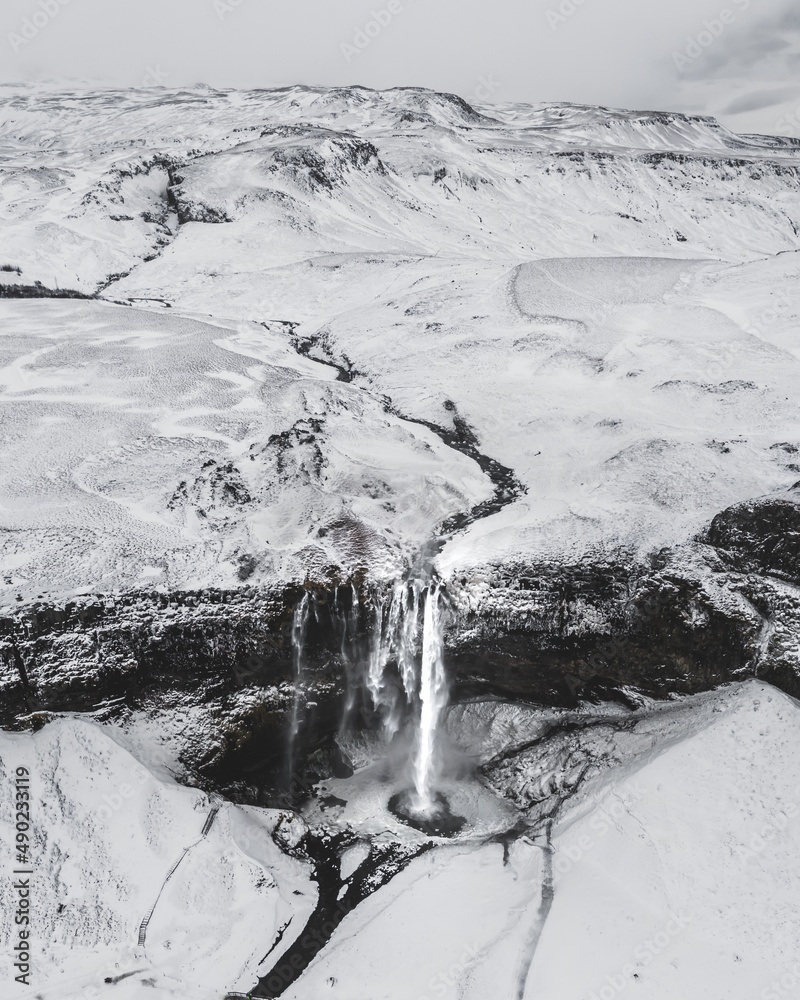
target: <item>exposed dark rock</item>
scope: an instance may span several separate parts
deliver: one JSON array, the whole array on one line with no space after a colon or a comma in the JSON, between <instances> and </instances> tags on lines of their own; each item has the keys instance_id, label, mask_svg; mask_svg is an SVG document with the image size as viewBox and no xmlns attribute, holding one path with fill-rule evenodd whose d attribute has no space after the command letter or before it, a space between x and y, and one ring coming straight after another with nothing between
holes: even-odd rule
<instances>
[{"instance_id":1,"label":"exposed dark rock","mask_svg":"<svg viewBox=\"0 0 800 1000\"><path fill-rule=\"evenodd\" d=\"M638 565L593 563L579 566L546 565L496 569L490 581L490 595L460 617L458 628L449 635L449 661L457 689L465 695L490 691L550 704L569 705L612 697L625 702L627 687L657 698L697 692L754 673L761 617L746 601L722 601L698 579L680 573L678 567L650 570Z\"/></svg>"},{"instance_id":2,"label":"exposed dark rock","mask_svg":"<svg viewBox=\"0 0 800 1000\"><path fill-rule=\"evenodd\" d=\"M190 222L211 223L227 223L233 221L232 217L222 209L208 205L198 201L194 201L182 196L178 189L170 188L170 201L175 206L180 226Z\"/></svg>"},{"instance_id":3,"label":"exposed dark rock","mask_svg":"<svg viewBox=\"0 0 800 1000\"><path fill-rule=\"evenodd\" d=\"M349 383L360 375L353 364L345 353L335 348L332 342L329 329L324 329L312 335L301 337L292 330L292 345L298 354L334 368L337 372L337 381Z\"/></svg>"},{"instance_id":4,"label":"exposed dark rock","mask_svg":"<svg viewBox=\"0 0 800 1000\"><path fill-rule=\"evenodd\" d=\"M97 296L72 289L54 289L46 287L40 281L36 281L32 284L6 284L0 283L0 298L20 299L25 298L57 298L80 299L91 299Z\"/></svg>"},{"instance_id":5,"label":"exposed dark rock","mask_svg":"<svg viewBox=\"0 0 800 1000\"><path fill-rule=\"evenodd\" d=\"M181 482L168 502L167 509L175 511L188 506L192 508L202 517L207 517L209 510L220 511L246 509L253 504L253 500L239 470L232 461L220 463L210 459L203 464L200 472L191 484L186 481Z\"/></svg>"},{"instance_id":6,"label":"exposed dark rock","mask_svg":"<svg viewBox=\"0 0 800 1000\"><path fill-rule=\"evenodd\" d=\"M331 835L308 833L296 853L313 861L315 868L313 877L318 886L317 903L302 932L248 995L254 998L273 998L281 996L301 975L327 943L342 920L367 898L404 870L409 863L434 847L431 842L416 846L374 843L370 846L368 855L347 880L342 878L340 856L349 843L347 836L342 834Z\"/></svg>"},{"instance_id":7,"label":"exposed dark rock","mask_svg":"<svg viewBox=\"0 0 800 1000\"><path fill-rule=\"evenodd\" d=\"M264 130L260 138L283 140L287 138L297 140L291 145L282 145L270 150L270 162L267 170L287 174L297 183L313 192L323 190L329 192L344 182L348 170L358 171L371 168L383 176L387 172L379 157L376 147L370 142L352 133L334 131L317 127L282 125Z\"/></svg>"},{"instance_id":8,"label":"exposed dark rock","mask_svg":"<svg viewBox=\"0 0 800 1000\"><path fill-rule=\"evenodd\" d=\"M727 562L739 571L774 574L795 583L800 582L800 483L784 494L750 500L727 509L715 517L708 532L708 542L722 551Z\"/></svg>"},{"instance_id":9,"label":"exposed dark rock","mask_svg":"<svg viewBox=\"0 0 800 1000\"><path fill-rule=\"evenodd\" d=\"M491 481L494 488L493 496L470 510L453 515L442 524L439 530L439 547L452 535L466 528L478 520L497 512L528 491L517 478L513 471L480 451L480 443L474 431L459 413L455 403L449 399L444 401L443 405L452 422L452 428L400 413L390 402L386 402L387 410L408 422L422 425L433 431L447 446L474 460Z\"/></svg>"},{"instance_id":10,"label":"exposed dark rock","mask_svg":"<svg viewBox=\"0 0 800 1000\"><path fill-rule=\"evenodd\" d=\"M348 688L359 682L354 664L365 662L379 590L360 581L306 582L312 603L304 648L301 729L295 749L297 768L289 783L285 768L288 725L294 700L293 615L304 590L298 587L99 596L15 607L0 618L0 724L10 729L37 726L53 712L103 710L106 718L179 709L188 717L180 751L186 770L239 799L262 802L303 798L312 782L349 768L335 744ZM630 559L492 567L449 582L451 618L446 634L446 656L454 699L490 694L567 707L614 698L633 708L642 694L661 699L708 690L726 682L757 676L800 698L800 587L795 586L800 516L794 493L738 505L715 518L705 545L654 555L647 565ZM347 722L354 728L370 727L376 721L363 690ZM242 573L246 575L254 557L242 553Z\"/></svg>"},{"instance_id":11,"label":"exposed dark rock","mask_svg":"<svg viewBox=\"0 0 800 1000\"><path fill-rule=\"evenodd\" d=\"M120 697L130 709L170 695L183 702L188 691L194 703L202 703L250 683L279 684L291 677L290 627L293 592L272 596L244 589L240 592L131 593L121 596L77 598L69 602L22 606L0 619L0 662L4 666L0 684L2 725L12 728L21 716L30 712L89 710Z\"/></svg>"}]
</instances>

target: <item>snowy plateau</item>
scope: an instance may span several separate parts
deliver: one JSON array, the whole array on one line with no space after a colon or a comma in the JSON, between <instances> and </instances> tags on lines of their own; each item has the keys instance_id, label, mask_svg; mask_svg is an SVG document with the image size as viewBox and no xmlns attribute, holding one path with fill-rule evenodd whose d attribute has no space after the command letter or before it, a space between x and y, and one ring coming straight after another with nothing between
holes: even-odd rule
<instances>
[{"instance_id":1,"label":"snowy plateau","mask_svg":"<svg viewBox=\"0 0 800 1000\"><path fill-rule=\"evenodd\" d=\"M221 1000L228 995L313 1000L775 1000L800 994L800 140L733 134L712 119L571 105L480 105L423 89L76 90L0 86L0 828L3 834L1 996L65 1000Z\"/></svg>"}]
</instances>

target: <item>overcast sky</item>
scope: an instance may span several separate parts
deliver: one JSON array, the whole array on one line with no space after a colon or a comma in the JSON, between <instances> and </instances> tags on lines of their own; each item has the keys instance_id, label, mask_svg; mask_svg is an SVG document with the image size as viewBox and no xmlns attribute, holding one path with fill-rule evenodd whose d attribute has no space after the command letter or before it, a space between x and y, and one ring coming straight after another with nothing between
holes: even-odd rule
<instances>
[{"instance_id":1,"label":"overcast sky","mask_svg":"<svg viewBox=\"0 0 800 1000\"><path fill-rule=\"evenodd\" d=\"M298 83L329 85L359 83L375 88L414 84L458 93L470 100L543 102L561 101L714 114L735 130L800 134L800 0L222 0L3 0L0 9L0 81L89 80L104 84L171 87L199 83L222 87L270 87Z\"/></svg>"}]
</instances>

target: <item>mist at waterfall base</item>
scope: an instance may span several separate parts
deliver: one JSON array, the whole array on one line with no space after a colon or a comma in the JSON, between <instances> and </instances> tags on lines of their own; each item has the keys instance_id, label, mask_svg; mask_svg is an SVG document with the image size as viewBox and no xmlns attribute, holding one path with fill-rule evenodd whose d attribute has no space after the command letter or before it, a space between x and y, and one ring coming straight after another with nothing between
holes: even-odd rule
<instances>
[{"instance_id":1,"label":"mist at waterfall base","mask_svg":"<svg viewBox=\"0 0 800 1000\"><path fill-rule=\"evenodd\" d=\"M438 580L420 578L401 581L383 590L374 587L362 600L353 586L346 595L337 589L332 606L321 606L307 590L295 609L292 630L295 677L287 759L290 782L295 769L305 701L305 646L311 617L330 616L337 628L347 680L339 738L345 741L360 707L365 708L380 741L383 749L378 767L371 770L375 781L385 785L388 810L400 821L429 835L454 836L465 826L467 818L453 814L448 791L453 782L469 775L469 763L446 741L441 724L449 693L444 663L443 632L448 608L446 592Z\"/></svg>"}]
</instances>

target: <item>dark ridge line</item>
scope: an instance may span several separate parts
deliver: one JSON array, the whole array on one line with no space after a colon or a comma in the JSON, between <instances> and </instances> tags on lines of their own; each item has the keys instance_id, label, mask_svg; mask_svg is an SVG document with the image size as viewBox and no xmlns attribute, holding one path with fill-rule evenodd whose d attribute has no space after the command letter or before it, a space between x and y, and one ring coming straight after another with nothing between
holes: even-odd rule
<instances>
[{"instance_id":1,"label":"dark ridge line","mask_svg":"<svg viewBox=\"0 0 800 1000\"><path fill-rule=\"evenodd\" d=\"M178 214L178 223L174 232L167 230L170 234L170 238L152 253L133 264L128 270L111 274L100 282L93 293L85 293L69 289L49 289L38 281L31 285L8 285L0 284L0 298L72 298L104 301L100 296L113 285L128 276L142 264L159 258L169 246L173 244L179 232L181 221ZM171 157L167 154L157 154L141 170L137 169L132 171L124 169L118 171L120 179L149 174L155 168L163 168L167 173L169 182L164 200L168 209L176 209L175 199L172 189L176 184L176 171L192 160L192 156L182 159ZM9 265L3 265L0 270L21 273L19 268ZM114 304L128 304L123 301Z\"/></svg>"},{"instance_id":2,"label":"dark ridge line","mask_svg":"<svg viewBox=\"0 0 800 1000\"><path fill-rule=\"evenodd\" d=\"M540 905L532 926L529 930L524 945L524 949L517 971L516 1000L523 1000L534 959L548 918L555 899L555 885L553 859L555 851L552 841L552 820L546 826L546 844L542 847L543 865Z\"/></svg>"},{"instance_id":3,"label":"dark ridge line","mask_svg":"<svg viewBox=\"0 0 800 1000\"><path fill-rule=\"evenodd\" d=\"M0 284L0 298L17 299L73 299L92 300L97 298L96 293L85 293L72 289L50 289L37 280L33 285L13 284Z\"/></svg>"},{"instance_id":4,"label":"dark ridge line","mask_svg":"<svg viewBox=\"0 0 800 1000\"><path fill-rule=\"evenodd\" d=\"M135 301L160 301L168 308L173 307L170 301L156 297L137 296L120 300L108 298L103 294L120 281L129 276L143 264L159 259L169 247L173 246L179 234L181 226L186 220L181 219L179 208L173 189L179 184L179 175L177 171L184 168L201 154L192 155L191 151L182 158L170 156L170 154L156 154L144 170L132 172L121 170L121 177L137 176L142 173L148 177L152 169L161 168L167 172L168 182L163 199L167 208L167 215L171 211L175 212L177 222L174 232L163 222L159 224L169 233L169 238L164 243L157 245L153 252L132 264L128 270L110 274L97 287L94 297L120 305L129 305Z\"/></svg>"},{"instance_id":5,"label":"dark ridge line","mask_svg":"<svg viewBox=\"0 0 800 1000\"><path fill-rule=\"evenodd\" d=\"M365 373L357 371L348 357L342 353L343 364L338 363L334 358L329 346L316 334L308 336L301 336L296 332L300 324L290 321L271 321L283 323L290 327L291 346L298 354L314 362L333 368L337 373L337 381L350 383ZM323 358L313 356L311 352L316 346L323 353Z\"/></svg>"},{"instance_id":6,"label":"dark ridge line","mask_svg":"<svg viewBox=\"0 0 800 1000\"><path fill-rule=\"evenodd\" d=\"M302 845L305 854L314 862L315 872L312 878L318 883L319 891L317 903L302 932L267 974L258 978L258 984L246 995L255 999L275 1000L294 984L328 943L341 922L362 902L388 883L412 862L435 846L433 842L428 842L410 853L397 844L371 845L369 854L348 879L341 878L340 850L350 845L350 838L344 833L329 836L307 833Z\"/></svg>"},{"instance_id":7,"label":"dark ridge line","mask_svg":"<svg viewBox=\"0 0 800 1000\"><path fill-rule=\"evenodd\" d=\"M279 929L278 933L273 943L259 964L259 965L263 964L272 952L278 947L294 918L290 917Z\"/></svg>"},{"instance_id":8,"label":"dark ridge line","mask_svg":"<svg viewBox=\"0 0 800 1000\"><path fill-rule=\"evenodd\" d=\"M407 423L423 426L432 432L448 447L475 461L492 483L494 490L493 497L476 505L468 511L452 515L438 527L435 551L439 552L447 541L460 531L465 530L475 522L498 512L527 492L527 488L516 476L514 471L479 450L479 440L473 429L458 412L456 404L450 398L443 401L444 409L453 414L453 430L428 420L412 417L399 410L386 396L383 401L385 411ZM290 343L294 350L303 357L334 369L337 373L337 381L352 383L357 377L364 377L365 373L357 370L346 355L341 355L344 365L335 360L329 345L316 335L302 337L296 332L299 324L288 321L272 321L281 322L290 327ZM311 351L316 346L324 354L323 358L312 356Z\"/></svg>"},{"instance_id":9,"label":"dark ridge line","mask_svg":"<svg viewBox=\"0 0 800 1000\"><path fill-rule=\"evenodd\" d=\"M438 529L437 552L457 533L466 529L476 522L498 512L527 492L527 488L516 476L514 471L479 450L479 441L474 431L464 418L459 414L455 403L447 398L443 404L445 409L453 414L454 429L450 430L431 421L407 416L388 404L391 412L402 420L424 426L436 434L445 445L475 461L494 486L493 497L474 506L469 511L451 515Z\"/></svg>"}]
</instances>

